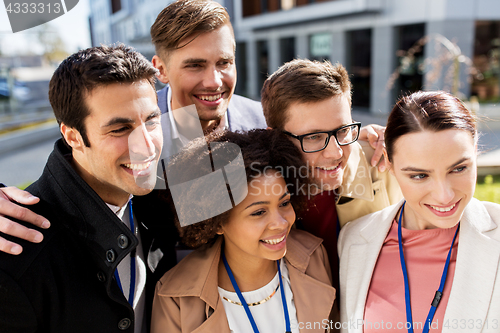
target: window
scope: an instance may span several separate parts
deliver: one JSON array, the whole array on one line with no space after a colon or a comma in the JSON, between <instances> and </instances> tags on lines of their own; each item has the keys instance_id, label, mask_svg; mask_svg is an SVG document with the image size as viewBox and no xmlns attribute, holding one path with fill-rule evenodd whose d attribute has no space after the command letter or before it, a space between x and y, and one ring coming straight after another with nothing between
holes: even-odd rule
<instances>
[{"instance_id":1,"label":"window","mask_svg":"<svg viewBox=\"0 0 500 333\"><path fill-rule=\"evenodd\" d=\"M248 96L247 89L247 59L246 54L247 50L246 46L248 45L244 42L236 42L236 64L238 76L237 84L234 92L240 95Z\"/></svg>"},{"instance_id":2,"label":"window","mask_svg":"<svg viewBox=\"0 0 500 333\"><path fill-rule=\"evenodd\" d=\"M423 83L423 75L424 51L424 47L417 46L417 42L424 37L425 31L425 24L416 24L410 25L396 27L396 41L397 49L396 51L397 63L399 67L399 76L395 85L396 89L395 92L397 96L414 92L422 89Z\"/></svg>"},{"instance_id":3,"label":"window","mask_svg":"<svg viewBox=\"0 0 500 333\"><path fill-rule=\"evenodd\" d=\"M352 102L353 106L370 107L370 91L371 69L371 57L372 29L365 29L363 30L351 31L347 33L347 50L348 54L346 63L348 72L351 76L352 90Z\"/></svg>"},{"instance_id":4,"label":"window","mask_svg":"<svg viewBox=\"0 0 500 333\"><path fill-rule=\"evenodd\" d=\"M243 17L251 16L265 13L270 12L274 12L284 10L289 10L296 7L301 6L330 1L335 1L333 0L246 0L242 1L243 9Z\"/></svg>"},{"instance_id":5,"label":"window","mask_svg":"<svg viewBox=\"0 0 500 333\"><path fill-rule=\"evenodd\" d=\"M269 67L268 52L268 42L266 41L258 41L257 44L257 48L258 70L258 88L259 94L265 80L267 79L268 75Z\"/></svg>"},{"instance_id":6,"label":"window","mask_svg":"<svg viewBox=\"0 0 500 333\"><path fill-rule=\"evenodd\" d=\"M475 39L473 65L477 73L474 77L471 88L471 94L477 96L480 102L500 102L500 21L477 21L475 29Z\"/></svg>"},{"instance_id":7,"label":"window","mask_svg":"<svg viewBox=\"0 0 500 333\"><path fill-rule=\"evenodd\" d=\"M121 0L111 0L111 8L112 14L113 14L121 10L122 8L121 4Z\"/></svg>"},{"instance_id":8,"label":"window","mask_svg":"<svg viewBox=\"0 0 500 333\"><path fill-rule=\"evenodd\" d=\"M310 36L309 41L309 54L310 54L309 58L312 60L317 60L321 61L325 60L329 60L332 52L332 35L329 33L319 33Z\"/></svg>"},{"instance_id":9,"label":"window","mask_svg":"<svg viewBox=\"0 0 500 333\"><path fill-rule=\"evenodd\" d=\"M294 36L289 38L284 38L280 39L280 56L281 64L285 63L294 59L296 55L295 46L295 40Z\"/></svg>"}]
</instances>

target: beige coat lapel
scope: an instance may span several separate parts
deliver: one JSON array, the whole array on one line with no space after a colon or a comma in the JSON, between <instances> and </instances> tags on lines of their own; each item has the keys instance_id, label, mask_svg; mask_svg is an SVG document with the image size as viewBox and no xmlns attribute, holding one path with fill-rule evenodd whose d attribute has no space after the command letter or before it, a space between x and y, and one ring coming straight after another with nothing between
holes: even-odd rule
<instances>
[{"instance_id":1,"label":"beige coat lapel","mask_svg":"<svg viewBox=\"0 0 500 333\"><path fill-rule=\"evenodd\" d=\"M402 203L402 201L392 209L378 213L380 218L374 219L367 225L361 229L355 243L341 250L341 267L340 272L341 290L345 291L344 295L349 295L349 297L341 297L341 302L346 306L341 306L341 317L343 326L343 331L356 332L363 332L363 326L364 310L368 291L373 273L378 257L380 251L390 228L393 220Z\"/></svg>"},{"instance_id":2,"label":"beige coat lapel","mask_svg":"<svg viewBox=\"0 0 500 333\"><path fill-rule=\"evenodd\" d=\"M289 268L289 274L294 301L296 307L298 323L302 323L300 327L304 327L303 331L314 333L319 333L325 331L324 327L325 319L327 324L330 317L330 311L334 303L336 292L332 286L316 280L300 271L290 265ZM321 323L322 329L306 329L308 323L314 325L314 323Z\"/></svg>"},{"instance_id":3,"label":"beige coat lapel","mask_svg":"<svg viewBox=\"0 0 500 333\"><path fill-rule=\"evenodd\" d=\"M230 333L230 331L225 311L222 302L221 304L220 297L219 300L215 307L215 309L213 312L199 327L192 331L192 333L204 333L211 332ZM210 308L207 304L206 311L210 311Z\"/></svg>"},{"instance_id":4,"label":"beige coat lapel","mask_svg":"<svg viewBox=\"0 0 500 333\"><path fill-rule=\"evenodd\" d=\"M328 275L328 270L324 268L328 263L325 250L324 261L320 262L317 256L311 259L311 255L321 244L321 239L312 236L302 231L295 230L290 235L288 249L286 256L287 264L292 292L297 313L299 325L304 325L301 331L315 333L325 332L325 324L329 324L328 320L337 293L331 284L331 276ZM321 323L321 325L317 325L315 329L307 329L307 323Z\"/></svg>"},{"instance_id":5,"label":"beige coat lapel","mask_svg":"<svg viewBox=\"0 0 500 333\"><path fill-rule=\"evenodd\" d=\"M453 332L464 332L471 333L484 331L478 323L484 324L491 305L500 257L500 243L490 236L494 233L498 233L497 226L488 213L484 206L474 198L468 205L461 220L456 268L452 287L444 319L443 325L449 324L443 328L442 333ZM460 319L473 319L474 325L467 324L464 328L461 324ZM495 314L498 323L496 331L500 330L498 319L500 319L500 314ZM458 319L458 325L454 326L454 319ZM493 328L490 323L490 330Z\"/></svg>"}]
</instances>

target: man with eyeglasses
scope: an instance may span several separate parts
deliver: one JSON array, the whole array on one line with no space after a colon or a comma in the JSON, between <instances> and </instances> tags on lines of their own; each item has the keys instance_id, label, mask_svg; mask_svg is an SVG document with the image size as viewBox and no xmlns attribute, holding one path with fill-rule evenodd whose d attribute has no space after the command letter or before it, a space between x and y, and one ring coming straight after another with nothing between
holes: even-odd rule
<instances>
[{"instance_id":1,"label":"man with eyeglasses","mask_svg":"<svg viewBox=\"0 0 500 333\"><path fill-rule=\"evenodd\" d=\"M263 85L261 101L268 126L282 130L301 150L314 186L309 189L307 194L310 198L306 212L297 220L297 226L323 239L328 253L333 274L334 286L338 287L338 269L337 238L340 227L349 221L384 208L399 201L402 197L399 187L394 178L386 171L382 171L370 164L374 149L365 141L357 142L359 136L361 124L352 120L351 113L351 84L346 70L342 65L306 60L295 60L285 64L267 79Z\"/></svg>"}]
</instances>

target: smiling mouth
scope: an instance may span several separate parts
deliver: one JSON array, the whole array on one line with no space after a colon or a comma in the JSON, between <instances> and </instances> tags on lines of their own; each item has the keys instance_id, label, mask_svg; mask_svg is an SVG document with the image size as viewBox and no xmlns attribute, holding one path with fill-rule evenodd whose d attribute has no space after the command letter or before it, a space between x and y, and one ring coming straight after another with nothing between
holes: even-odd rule
<instances>
[{"instance_id":1,"label":"smiling mouth","mask_svg":"<svg viewBox=\"0 0 500 333\"><path fill-rule=\"evenodd\" d=\"M152 161L149 161L145 163L139 163L141 164L136 163L132 164L121 164L125 167L134 171L141 171L147 169L151 165Z\"/></svg>"},{"instance_id":2,"label":"smiling mouth","mask_svg":"<svg viewBox=\"0 0 500 333\"><path fill-rule=\"evenodd\" d=\"M286 235L283 235L281 238L268 240L260 240L263 242L271 245L275 245L280 243L285 239Z\"/></svg>"},{"instance_id":3,"label":"smiling mouth","mask_svg":"<svg viewBox=\"0 0 500 333\"><path fill-rule=\"evenodd\" d=\"M145 170L149 168L155 159L156 158L156 154L144 161L132 163L126 163L122 164L122 166L133 171L139 172Z\"/></svg>"},{"instance_id":4,"label":"smiling mouth","mask_svg":"<svg viewBox=\"0 0 500 333\"><path fill-rule=\"evenodd\" d=\"M223 93L219 93L221 94L213 95L194 95L199 99L205 101L213 102L219 100L221 98L222 98Z\"/></svg>"},{"instance_id":5,"label":"smiling mouth","mask_svg":"<svg viewBox=\"0 0 500 333\"><path fill-rule=\"evenodd\" d=\"M444 212L443 213L451 211L459 202L459 201L448 207L439 207L431 205L428 205L433 209L437 211L442 212Z\"/></svg>"},{"instance_id":6,"label":"smiling mouth","mask_svg":"<svg viewBox=\"0 0 500 333\"><path fill-rule=\"evenodd\" d=\"M324 171L332 171L338 169L340 167L340 163L337 164L337 165L329 167L318 167L316 168Z\"/></svg>"}]
</instances>

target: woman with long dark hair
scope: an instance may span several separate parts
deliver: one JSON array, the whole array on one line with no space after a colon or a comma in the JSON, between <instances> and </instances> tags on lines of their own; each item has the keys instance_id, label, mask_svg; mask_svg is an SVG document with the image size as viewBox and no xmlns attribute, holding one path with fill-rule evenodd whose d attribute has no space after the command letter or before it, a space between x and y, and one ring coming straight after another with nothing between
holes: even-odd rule
<instances>
[{"instance_id":1,"label":"woman with long dark hair","mask_svg":"<svg viewBox=\"0 0 500 333\"><path fill-rule=\"evenodd\" d=\"M355 332L479 332L500 332L500 278L498 273L500 254L500 205L488 202L481 202L473 198L476 181L477 131L475 118L459 99L445 92L416 92L399 100L390 114L385 134L386 157L405 197L400 203L349 223L342 229L339 240L341 304L341 319L344 331Z\"/></svg>"}]
</instances>

